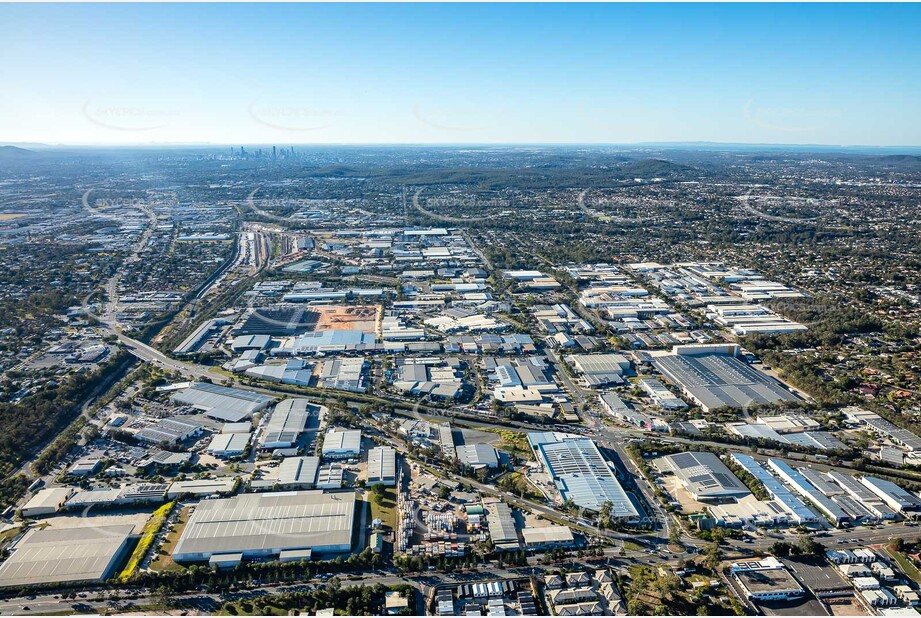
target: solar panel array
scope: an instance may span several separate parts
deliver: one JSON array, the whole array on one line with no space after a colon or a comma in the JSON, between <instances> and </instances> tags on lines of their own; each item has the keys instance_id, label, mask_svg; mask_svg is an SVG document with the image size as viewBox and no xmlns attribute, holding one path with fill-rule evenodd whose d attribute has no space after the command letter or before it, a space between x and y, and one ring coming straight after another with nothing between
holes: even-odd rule
<instances>
[{"instance_id":1,"label":"solar panel array","mask_svg":"<svg viewBox=\"0 0 921 618\"><path fill-rule=\"evenodd\" d=\"M685 485L690 493L698 500L710 500L735 497L740 498L750 493L743 483L730 471L716 455L706 452L686 452L665 457L675 474Z\"/></svg>"},{"instance_id":2,"label":"solar panel array","mask_svg":"<svg viewBox=\"0 0 921 618\"><path fill-rule=\"evenodd\" d=\"M238 330L236 334L245 335L260 335L287 336L305 333L314 330L320 318L320 314L301 307L296 307L278 306L280 307L260 308L255 310Z\"/></svg>"},{"instance_id":3,"label":"solar panel array","mask_svg":"<svg viewBox=\"0 0 921 618\"><path fill-rule=\"evenodd\" d=\"M706 410L728 407L740 408L752 405L760 405L785 401L798 401L797 397L772 378L756 370L734 357L721 354L698 356L672 355L657 357L652 364L670 380L684 389Z\"/></svg>"}]
</instances>

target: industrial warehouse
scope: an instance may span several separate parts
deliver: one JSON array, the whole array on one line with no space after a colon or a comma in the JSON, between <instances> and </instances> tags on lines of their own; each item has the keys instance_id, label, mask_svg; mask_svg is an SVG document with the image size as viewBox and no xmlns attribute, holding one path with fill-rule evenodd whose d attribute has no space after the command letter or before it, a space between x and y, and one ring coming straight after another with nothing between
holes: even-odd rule
<instances>
[{"instance_id":1,"label":"industrial warehouse","mask_svg":"<svg viewBox=\"0 0 921 618\"><path fill-rule=\"evenodd\" d=\"M707 452L683 452L655 459L653 463L660 472L670 475L659 484L663 489L677 498L675 505L680 505L686 514L706 510L717 526L739 528L752 525L766 527L811 525L828 523L837 528L863 524L878 524L884 521L902 518L912 519L921 508L921 498L889 481L871 476L852 476L833 470L824 473L805 467L796 467L778 458L768 458L762 462L747 454L733 453L728 460L733 467L751 480L748 487L715 454ZM760 499L753 496L754 486L760 486L766 496ZM682 497L683 493L694 500L693 505Z\"/></svg>"},{"instance_id":2,"label":"industrial warehouse","mask_svg":"<svg viewBox=\"0 0 921 618\"><path fill-rule=\"evenodd\" d=\"M396 485L396 452L392 447L386 446L380 446L371 449L368 454L367 485L382 484L386 486L392 486Z\"/></svg>"},{"instance_id":3,"label":"industrial warehouse","mask_svg":"<svg viewBox=\"0 0 921 618\"><path fill-rule=\"evenodd\" d=\"M285 457L279 465L276 480L270 484L281 489L311 489L315 487L320 466L320 458L315 456L303 456L301 457Z\"/></svg>"},{"instance_id":4,"label":"industrial warehouse","mask_svg":"<svg viewBox=\"0 0 921 618\"><path fill-rule=\"evenodd\" d=\"M359 457L361 452L362 431L358 430L350 430L346 429L332 428L327 431L323 444L322 452L323 458L329 460L354 459Z\"/></svg>"},{"instance_id":5,"label":"industrial warehouse","mask_svg":"<svg viewBox=\"0 0 921 618\"><path fill-rule=\"evenodd\" d=\"M732 575L742 588L747 598L754 601L770 601L785 600L805 595L805 591L787 570L784 564L773 556L759 561L751 561L735 563L731 567Z\"/></svg>"},{"instance_id":6,"label":"industrial warehouse","mask_svg":"<svg viewBox=\"0 0 921 618\"><path fill-rule=\"evenodd\" d=\"M630 371L630 361L621 354L592 354L590 355L577 355L567 356L565 360L581 375L587 387L597 387L601 386L623 384L625 375Z\"/></svg>"},{"instance_id":7,"label":"industrial warehouse","mask_svg":"<svg viewBox=\"0 0 921 618\"><path fill-rule=\"evenodd\" d=\"M744 497L750 493L746 486L730 471L716 455L708 452L685 452L667 456L662 459L663 464L662 468L673 473L682 483L694 499L701 502L719 502Z\"/></svg>"},{"instance_id":8,"label":"industrial warehouse","mask_svg":"<svg viewBox=\"0 0 921 618\"><path fill-rule=\"evenodd\" d=\"M534 432L528 434L528 441L535 454L555 483L564 502L570 500L577 506L596 511L606 502L611 502L611 517L627 521L639 518L639 512L617 479L593 441L581 436L551 432Z\"/></svg>"},{"instance_id":9,"label":"industrial warehouse","mask_svg":"<svg viewBox=\"0 0 921 618\"><path fill-rule=\"evenodd\" d=\"M200 382L192 385L187 389L174 394L172 399L175 404L186 405L202 411L209 417L228 422L237 422L250 417L255 413L268 407L274 400L273 398L248 391L220 386L208 383Z\"/></svg>"},{"instance_id":10,"label":"industrial warehouse","mask_svg":"<svg viewBox=\"0 0 921 618\"><path fill-rule=\"evenodd\" d=\"M319 412L319 407L311 404L307 399L285 399L276 406L267 424L260 440L260 446L265 449L288 448L294 446L306 428L310 414Z\"/></svg>"},{"instance_id":11,"label":"industrial warehouse","mask_svg":"<svg viewBox=\"0 0 921 618\"><path fill-rule=\"evenodd\" d=\"M780 383L736 358L737 346L718 346L730 348L727 352L714 353L708 349L715 346L674 346L672 354L655 357L652 365L707 412L726 407L739 408L789 401L798 401L797 397Z\"/></svg>"},{"instance_id":12,"label":"industrial warehouse","mask_svg":"<svg viewBox=\"0 0 921 618\"><path fill-rule=\"evenodd\" d=\"M0 565L0 586L6 587L58 582L81 582L102 581L112 576L124 557L134 527L130 525L113 525L109 526L87 526L59 529L31 529L16 544L10 557Z\"/></svg>"},{"instance_id":13,"label":"industrial warehouse","mask_svg":"<svg viewBox=\"0 0 921 618\"><path fill-rule=\"evenodd\" d=\"M285 559L288 552L327 554L348 552L352 545L356 496L354 492L327 493L315 490L277 493L244 494L231 498L201 501L184 529L173 553L175 562L196 562L207 561L224 565L249 559L272 558Z\"/></svg>"}]
</instances>

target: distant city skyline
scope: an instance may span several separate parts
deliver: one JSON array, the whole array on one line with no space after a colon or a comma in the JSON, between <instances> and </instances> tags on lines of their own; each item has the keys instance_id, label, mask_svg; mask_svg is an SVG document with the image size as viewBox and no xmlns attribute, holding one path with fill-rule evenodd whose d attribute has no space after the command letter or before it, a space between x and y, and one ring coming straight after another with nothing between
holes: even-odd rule
<instances>
[{"instance_id":1,"label":"distant city skyline","mask_svg":"<svg viewBox=\"0 0 921 618\"><path fill-rule=\"evenodd\" d=\"M921 58L921 6L910 4L565 4L374 4L22 5L0 4L0 81L0 143L103 145L176 144L624 144L664 142L894 146L921 146L919 62Z\"/></svg>"}]
</instances>

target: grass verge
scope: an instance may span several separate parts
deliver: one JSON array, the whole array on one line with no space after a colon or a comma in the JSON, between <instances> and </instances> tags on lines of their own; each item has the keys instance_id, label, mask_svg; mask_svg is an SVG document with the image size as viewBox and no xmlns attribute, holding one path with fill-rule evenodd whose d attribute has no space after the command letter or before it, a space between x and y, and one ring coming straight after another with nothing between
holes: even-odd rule
<instances>
[{"instance_id":1,"label":"grass verge","mask_svg":"<svg viewBox=\"0 0 921 618\"><path fill-rule=\"evenodd\" d=\"M887 551L892 557L902 571L904 573L915 582L921 584L921 572L903 553L890 549Z\"/></svg>"},{"instance_id":2,"label":"grass verge","mask_svg":"<svg viewBox=\"0 0 921 618\"><path fill-rule=\"evenodd\" d=\"M499 435L502 442L499 448L510 452L526 460L533 460L533 455L525 433L510 430L489 428L485 430Z\"/></svg>"},{"instance_id":3,"label":"grass verge","mask_svg":"<svg viewBox=\"0 0 921 618\"><path fill-rule=\"evenodd\" d=\"M127 564L118 577L118 581L123 583L128 581L132 576L149 549L160 530L171 512L175 502L168 502L154 511L150 519L145 525L142 531L141 536Z\"/></svg>"},{"instance_id":4,"label":"grass verge","mask_svg":"<svg viewBox=\"0 0 921 618\"><path fill-rule=\"evenodd\" d=\"M639 544L629 540L624 540L623 546L626 551L644 551L645 547Z\"/></svg>"},{"instance_id":5,"label":"grass verge","mask_svg":"<svg viewBox=\"0 0 921 618\"><path fill-rule=\"evenodd\" d=\"M189 510L187 506L180 513L177 519L174 531L169 533L161 549L161 553L154 558L150 564L150 569L154 571L180 571L186 568L176 563L172 559L172 552L182 533L189 517Z\"/></svg>"}]
</instances>

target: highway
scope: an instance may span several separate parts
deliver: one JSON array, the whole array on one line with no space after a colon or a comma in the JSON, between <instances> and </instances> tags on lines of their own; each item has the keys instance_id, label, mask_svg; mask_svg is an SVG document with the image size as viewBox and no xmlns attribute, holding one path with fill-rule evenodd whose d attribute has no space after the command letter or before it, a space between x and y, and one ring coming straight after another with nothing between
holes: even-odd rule
<instances>
[{"instance_id":1,"label":"highway","mask_svg":"<svg viewBox=\"0 0 921 618\"><path fill-rule=\"evenodd\" d=\"M156 609L160 601L153 592L141 589L128 590L112 589L104 590L89 589L78 593L77 598L62 598L60 594L48 594L0 600L0 615L45 615L67 613L91 614L122 613L134 607L144 609ZM214 613L224 601L246 598L250 599L313 587L326 583L326 578L312 580L308 583L296 584L270 585L239 592L221 594L196 591L170 595L172 606L176 609L199 610L194 613ZM407 584L421 590L422 584L412 578L372 571L356 576L345 574L339 576L343 587L362 585L372 586L379 583L385 586Z\"/></svg>"},{"instance_id":2,"label":"highway","mask_svg":"<svg viewBox=\"0 0 921 618\"><path fill-rule=\"evenodd\" d=\"M676 525L660 505L652 493L653 489L645 480L624 448L628 440L650 437L646 432L625 428L612 428L588 408L586 415L600 445L615 451L636 480L636 486L642 492L646 502L651 505L662 528L651 535L622 534L609 531L602 535L611 539L649 540L658 546L667 541L669 526ZM118 332L118 338L129 352L141 359L180 373L185 377L199 380L203 378L230 378L210 372L210 368L173 359L150 346ZM892 524L879 530L863 527L853 529L831 530L827 533L834 542L841 538L857 540L857 544L886 542L895 532L904 536L906 530L916 530L912 537L921 537L921 531L906 527L902 524ZM470 479L444 472L459 482L469 484L490 495L498 495L517 505L558 520L569 519L557 510L540 503L531 502ZM664 435L655 437L666 442L698 446L703 444L745 452L749 448ZM525 427L497 422L473 421L465 419L459 424L482 429L501 427L519 431L529 429L540 430L545 428L539 426ZM772 543L783 538L796 538L795 535L778 536L759 539L750 544L732 543L742 550L768 549ZM260 389L237 384L238 387L279 397L290 396L288 392L273 389L269 386ZM418 412L396 410L408 416L437 418L430 409L423 408ZM690 546L701 546L705 543L685 533L681 542ZM812 468L823 471L841 468L826 464L808 463ZM769 455L753 454L757 459L766 460Z\"/></svg>"},{"instance_id":3,"label":"highway","mask_svg":"<svg viewBox=\"0 0 921 618\"><path fill-rule=\"evenodd\" d=\"M207 377L211 380L217 374L211 373L210 368L173 359L144 343L130 337L117 330L116 335L127 351L140 359L173 371L180 372L183 376L198 379Z\"/></svg>"},{"instance_id":4,"label":"highway","mask_svg":"<svg viewBox=\"0 0 921 618\"><path fill-rule=\"evenodd\" d=\"M582 523L579 518L561 511L549 502L529 500L499 488L437 467L439 474L489 495L500 497L509 504L571 527L589 536L603 538L614 545L604 550L609 561L618 558L628 540L644 547L643 551L627 552L629 561L656 564L674 560L687 554L672 554L665 550L672 526L680 526L662 506L654 494L654 488L644 477L624 446L631 440L649 438L692 447L704 445L743 452L752 452L748 447L645 432L638 429L611 426L592 402L597 393L582 387L568 376L557 353L549 349L545 352L557 369L555 373L566 390L571 393L588 427L573 427L572 431L593 437L599 445L617 454L658 524L653 532L644 534L599 529ZM279 397L292 396L291 392L274 388L239 385L234 378L215 372L209 367L174 359L156 349L121 332L116 325L118 282L126 265L137 259L156 225L151 225L137 244L132 255L106 284L109 301L100 319L115 335L128 352L140 359L194 380L228 381L238 387ZM394 404L397 414L442 420L449 419L459 425L483 429L504 428L516 431L547 430L545 425L496 419L480 420L461 408L449 409L423 405L406 398L360 395L335 392L349 401L364 403L375 400ZM256 275L270 264L272 253L271 231L259 225L247 225L240 238L235 256L208 278L192 300L197 302L222 282L229 272L246 268L245 279ZM96 594L75 600L57 598L53 595L38 596L32 599L14 599L0 602L0 614L46 614L72 610L75 603L79 603L82 612L116 611L124 605L110 599L90 601ZM886 543L896 536L909 539L921 537L921 530L901 524L889 524L878 528L864 527L815 533L817 540L829 548L845 548ZM747 557L768 549L778 540L797 541L797 534L792 531L760 533L748 540L727 539L724 549L736 557ZM217 606L225 597L195 593L174 597L180 604L208 602ZM421 586L419 578L367 575L355 582L372 583L403 582ZM690 535L682 529L681 542L691 553L709 544ZM432 582L456 581L452 574L430 574L423 579ZM386 441L405 454L406 448L402 441L384 434ZM146 592L132 602L141 606L154 604L150 594ZM271 594L284 588L270 586L253 591L254 595ZM490 568L489 576L514 576L515 572ZM817 470L834 469L828 465L813 461L807 463ZM783 458L803 463L808 462L794 453ZM537 568L538 559L532 557L533 568ZM765 454L757 454L758 459L767 459ZM413 201L417 207L418 192Z\"/></svg>"},{"instance_id":5,"label":"highway","mask_svg":"<svg viewBox=\"0 0 921 618\"><path fill-rule=\"evenodd\" d=\"M628 428L612 427L602 420L592 408L586 406L584 413L599 444L616 452L628 470L636 479L635 485L642 493L647 504L651 505L662 527L653 534L647 535L623 534L608 531L600 536L618 540L628 539L660 545L667 541L670 526L677 525L663 509L653 494L653 489L645 480L625 449L628 440L652 437L666 442L695 446L706 445L743 452L751 452L750 448L664 435L650 436L645 432ZM221 374L212 373L208 367L173 359L150 346L117 332L118 338L128 351L141 359L180 373L185 377L197 380L204 378L214 379L218 378L231 379ZM908 530L914 531L910 538L921 537L921 529L907 528L902 524L890 524L878 530L866 527L828 531L828 546L840 539L856 539L854 544L887 542L894 533L904 536ZM491 486L445 472L457 481L471 485L490 495L498 495L516 505L573 525L565 515L547 505L525 500ZM545 430L545 427L520 423L513 424L462 419L457 424L483 429L500 427L518 431L527 430ZM750 542L729 542L740 550L768 549L776 540L796 538L796 534L778 535ZM396 413L409 416L438 419L441 410L420 407L418 412L396 409ZM240 388L279 397L291 396L289 392L274 389L269 386L257 388L235 384ZM824 471L841 468L821 463L798 460L788 454L784 459L800 465L805 463L814 469ZM685 533L682 537L682 543L689 546L704 546L704 542ZM774 455L753 454L758 459L765 460Z\"/></svg>"},{"instance_id":6,"label":"highway","mask_svg":"<svg viewBox=\"0 0 921 618\"><path fill-rule=\"evenodd\" d=\"M148 217L149 223L133 248L131 253L117 270L115 274L105 283L105 290L110 302L106 304L102 321L107 324L116 324L118 311L118 287L127 266L140 261L140 253L147 245L157 226L157 215L150 206L143 206L142 209Z\"/></svg>"}]
</instances>

